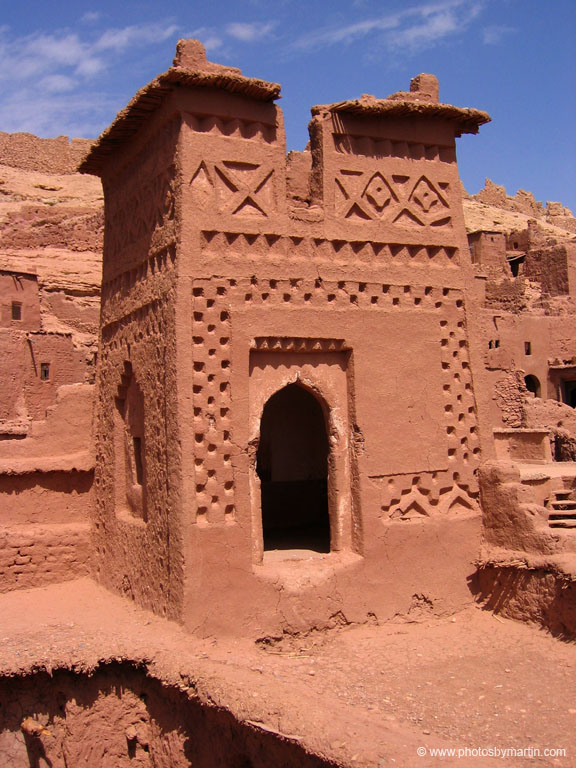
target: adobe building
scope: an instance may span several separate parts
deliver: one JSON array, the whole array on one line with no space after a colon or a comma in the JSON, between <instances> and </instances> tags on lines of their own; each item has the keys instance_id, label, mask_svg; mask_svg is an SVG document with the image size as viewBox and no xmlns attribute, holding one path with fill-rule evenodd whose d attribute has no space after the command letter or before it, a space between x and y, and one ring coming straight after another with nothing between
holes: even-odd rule
<instances>
[{"instance_id":1,"label":"adobe building","mask_svg":"<svg viewBox=\"0 0 576 768\"><path fill-rule=\"evenodd\" d=\"M92 504L93 458L91 427L93 386L88 382L91 368L84 352L74 345L71 333L46 330L43 326L37 274L0 268L0 353L3 363L0 372L0 494L0 592L43 585L83 575L88 572L89 552L89 523L85 507Z\"/></svg>"},{"instance_id":2,"label":"adobe building","mask_svg":"<svg viewBox=\"0 0 576 768\"><path fill-rule=\"evenodd\" d=\"M174 66L140 91L93 147L79 170L101 176L106 200L96 446L95 568L99 581L195 631L277 631L388 617L407 610L423 592L446 610L465 601L481 534L476 473L483 438L487 451L492 451L492 434L481 435L473 372L482 359L470 333L469 305L477 288L468 254L454 139L490 120L487 113L440 104L436 77L420 74L409 90L384 99L372 97L312 108L309 151L286 154L278 86L208 62L197 41L180 41Z\"/></svg>"}]
</instances>

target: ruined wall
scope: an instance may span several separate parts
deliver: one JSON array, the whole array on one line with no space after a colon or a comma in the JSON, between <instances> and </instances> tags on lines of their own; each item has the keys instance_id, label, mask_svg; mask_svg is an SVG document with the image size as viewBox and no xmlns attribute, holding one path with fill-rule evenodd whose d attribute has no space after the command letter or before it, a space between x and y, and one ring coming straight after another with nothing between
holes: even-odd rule
<instances>
[{"instance_id":1,"label":"ruined wall","mask_svg":"<svg viewBox=\"0 0 576 768\"><path fill-rule=\"evenodd\" d=\"M108 663L84 675L64 669L0 679L0 694L3 705L3 716L0 722L0 754L6 768L27 768L44 763L54 768L86 764L124 768L135 766L161 768L186 768L192 764L199 768L212 768L223 765L258 768L298 766L302 768L336 768L336 762L311 751L300 744L300 739L288 738L243 721L223 707L209 706L175 686L163 684L132 663Z\"/></svg>"},{"instance_id":2,"label":"ruined wall","mask_svg":"<svg viewBox=\"0 0 576 768\"><path fill-rule=\"evenodd\" d=\"M506 276L510 274L505 252L505 234L498 232L476 232L468 234L468 239L472 263L482 268L482 271L488 275L499 277Z\"/></svg>"},{"instance_id":3,"label":"ruined wall","mask_svg":"<svg viewBox=\"0 0 576 768\"><path fill-rule=\"evenodd\" d=\"M177 172L174 155L179 127L167 111L158 116L150 130L140 137L132 151L116 159L103 180L106 193L106 237L103 275L99 383L96 486L98 490L98 502L94 518L95 574L100 581L162 614L176 617L182 597L182 553L178 477L179 458L178 429L173 406L176 389L175 310L176 212L173 187ZM142 396L143 432L133 433L126 409L126 391L134 382ZM128 488L141 496L145 484L145 511L138 515L116 487ZM136 470L137 451L141 451L143 480L125 474Z\"/></svg>"},{"instance_id":4,"label":"ruined wall","mask_svg":"<svg viewBox=\"0 0 576 768\"><path fill-rule=\"evenodd\" d=\"M93 143L91 139L74 138L70 141L66 135L55 138L44 139L28 133L6 133L0 131L0 155L2 164L25 170L56 174L69 174L75 172L78 165Z\"/></svg>"},{"instance_id":5,"label":"ruined wall","mask_svg":"<svg viewBox=\"0 0 576 768\"><path fill-rule=\"evenodd\" d=\"M485 187L472 198L482 203L505 209L522 213L539 218L544 216L544 208L541 202L536 201L532 193L521 189L512 197L507 195L505 187L495 184L488 178L486 178Z\"/></svg>"},{"instance_id":6,"label":"ruined wall","mask_svg":"<svg viewBox=\"0 0 576 768\"><path fill-rule=\"evenodd\" d=\"M572 273L573 269L572 263L576 254L576 245L559 244L545 248L530 250L527 255L524 267L524 273L527 278L540 284L543 292L554 296L573 293L575 287L573 281L574 277Z\"/></svg>"}]
</instances>

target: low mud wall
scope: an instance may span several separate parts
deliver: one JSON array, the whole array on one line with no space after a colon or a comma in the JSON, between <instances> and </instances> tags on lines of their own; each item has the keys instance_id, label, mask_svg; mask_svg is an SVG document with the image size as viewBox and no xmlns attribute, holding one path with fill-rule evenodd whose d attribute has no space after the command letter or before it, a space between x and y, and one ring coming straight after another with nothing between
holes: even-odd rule
<instances>
[{"instance_id":1,"label":"low mud wall","mask_svg":"<svg viewBox=\"0 0 576 768\"><path fill-rule=\"evenodd\" d=\"M253 724L239 722L229 711L201 703L194 695L149 677L143 669L127 662L115 662L99 666L92 674L75 673L69 670L55 670L51 675L45 672L19 677L0 678L0 764L5 768L25 768L47 765L53 768L77 768L88 765L103 768L145 767L166 768L249 768L328 768L337 764L306 751L295 739L268 731Z\"/></svg>"},{"instance_id":2,"label":"low mud wall","mask_svg":"<svg viewBox=\"0 0 576 768\"><path fill-rule=\"evenodd\" d=\"M555 635L567 639L576 639L576 582L565 578L549 570L519 568L512 566L487 566L479 569L475 583L476 598L488 609L508 618L537 624L547 629Z\"/></svg>"}]
</instances>

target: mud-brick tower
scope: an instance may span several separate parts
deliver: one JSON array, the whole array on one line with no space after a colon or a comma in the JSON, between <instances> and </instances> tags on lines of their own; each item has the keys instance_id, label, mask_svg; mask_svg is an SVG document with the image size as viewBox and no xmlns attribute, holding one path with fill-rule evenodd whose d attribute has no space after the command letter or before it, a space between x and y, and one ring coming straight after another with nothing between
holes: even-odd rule
<instances>
[{"instance_id":1,"label":"mud-brick tower","mask_svg":"<svg viewBox=\"0 0 576 768\"><path fill-rule=\"evenodd\" d=\"M326 626L336 621L385 620L396 613L452 608L469 598L466 581L479 545L479 519L474 471L479 460L478 420L467 326L472 283L455 154L455 137L489 120L486 113L439 104L437 79L427 74L413 80L411 92L313 108L310 151L286 155L278 85L243 77L240 72L207 62L199 42L181 41L173 67L139 92L95 145L81 169L103 178L106 214L99 379L97 505L94 523L95 569L101 582L193 630L268 633Z\"/></svg>"}]
</instances>

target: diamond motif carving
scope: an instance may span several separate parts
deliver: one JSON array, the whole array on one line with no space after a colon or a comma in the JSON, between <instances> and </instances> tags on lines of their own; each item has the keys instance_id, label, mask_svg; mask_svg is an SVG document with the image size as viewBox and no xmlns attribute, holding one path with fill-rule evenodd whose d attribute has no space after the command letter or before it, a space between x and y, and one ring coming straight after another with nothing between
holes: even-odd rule
<instances>
[{"instance_id":1,"label":"diamond motif carving","mask_svg":"<svg viewBox=\"0 0 576 768\"><path fill-rule=\"evenodd\" d=\"M335 201L336 213L350 220L385 220L403 227L421 227L428 226L439 227L451 225L450 207L444 192L449 187L447 183L435 184L425 176L420 176L414 182L408 176L386 175L379 171L370 174L361 171L342 169L335 180Z\"/></svg>"}]
</instances>

